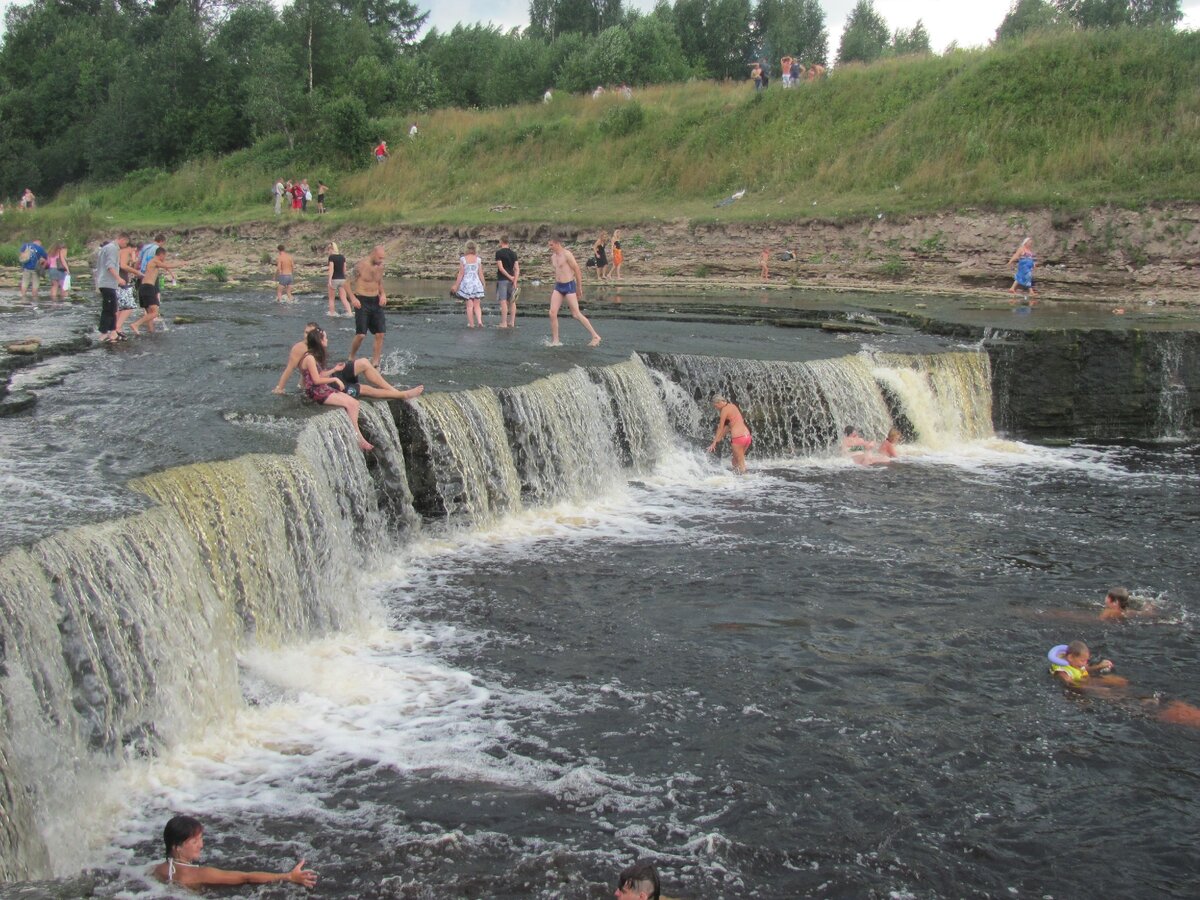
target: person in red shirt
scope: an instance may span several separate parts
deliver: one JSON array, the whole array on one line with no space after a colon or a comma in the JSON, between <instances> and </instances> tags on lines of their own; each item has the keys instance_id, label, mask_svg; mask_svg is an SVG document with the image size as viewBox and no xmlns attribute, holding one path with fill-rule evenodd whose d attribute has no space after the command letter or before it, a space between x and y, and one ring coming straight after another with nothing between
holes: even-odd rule
<instances>
[{"instance_id":1,"label":"person in red shirt","mask_svg":"<svg viewBox=\"0 0 1200 900\"><path fill-rule=\"evenodd\" d=\"M388 153L386 141L381 141L374 151L376 160L381 163L385 161L388 157Z\"/></svg>"}]
</instances>

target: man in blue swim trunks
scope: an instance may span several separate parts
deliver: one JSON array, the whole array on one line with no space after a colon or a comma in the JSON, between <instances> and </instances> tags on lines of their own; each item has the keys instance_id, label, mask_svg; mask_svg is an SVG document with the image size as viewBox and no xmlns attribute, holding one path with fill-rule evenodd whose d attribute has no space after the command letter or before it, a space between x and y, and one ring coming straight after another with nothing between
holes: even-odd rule
<instances>
[{"instance_id":1,"label":"man in blue swim trunks","mask_svg":"<svg viewBox=\"0 0 1200 900\"><path fill-rule=\"evenodd\" d=\"M551 238L548 243L551 254L551 262L554 274L555 284L552 294L549 313L551 326L551 339L550 346L560 346L558 323L558 311L565 297L572 316L582 324L591 336L590 346L597 346L602 340L579 308L579 300L582 296L583 277L578 263L572 252L564 247L559 239Z\"/></svg>"}]
</instances>

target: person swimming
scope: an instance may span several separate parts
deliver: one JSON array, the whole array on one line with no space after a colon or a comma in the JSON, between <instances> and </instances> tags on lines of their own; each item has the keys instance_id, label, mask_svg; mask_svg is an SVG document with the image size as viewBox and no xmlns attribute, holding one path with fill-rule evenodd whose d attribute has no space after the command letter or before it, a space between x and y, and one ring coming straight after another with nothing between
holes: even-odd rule
<instances>
[{"instance_id":1,"label":"person swimming","mask_svg":"<svg viewBox=\"0 0 1200 900\"><path fill-rule=\"evenodd\" d=\"M310 888L315 886L318 877L316 873L304 868L306 862L303 858L289 871L280 873L253 871L238 871L200 865L198 861L203 849L203 825L195 818L180 815L170 819L164 828L165 861L155 866L152 871L154 877L165 883L191 888L210 885L219 886L289 882Z\"/></svg>"},{"instance_id":2,"label":"person swimming","mask_svg":"<svg viewBox=\"0 0 1200 900\"><path fill-rule=\"evenodd\" d=\"M1128 679L1110 674L1115 664L1106 658L1095 663L1091 662L1090 650L1085 642L1077 640L1068 644L1055 646L1049 651L1050 673L1066 687L1072 690L1117 700L1136 699L1145 707L1156 708L1155 718L1166 723L1183 725L1189 727L1200 728L1200 708L1181 700L1175 699L1162 704L1157 695L1148 697L1130 697Z\"/></svg>"}]
</instances>

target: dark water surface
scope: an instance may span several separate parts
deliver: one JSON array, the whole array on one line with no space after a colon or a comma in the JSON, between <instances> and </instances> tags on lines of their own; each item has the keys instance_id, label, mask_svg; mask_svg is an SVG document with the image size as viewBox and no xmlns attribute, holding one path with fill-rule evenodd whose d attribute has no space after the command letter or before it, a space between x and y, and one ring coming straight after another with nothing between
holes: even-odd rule
<instances>
[{"instance_id":1,"label":"dark water surface","mask_svg":"<svg viewBox=\"0 0 1200 900\"><path fill-rule=\"evenodd\" d=\"M584 502L531 509L471 528L432 523L363 573L373 625L299 644L260 647L239 657L244 704L207 732L150 760L131 759L98 797L78 865L95 866L103 896L160 894L144 881L166 815L187 810L206 821L206 859L217 865L280 869L305 856L322 877L314 897L598 897L611 895L615 872L640 855L656 859L670 897L1196 897L1200 823L1200 732L1161 723L1139 701L1103 702L1068 696L1045 672L1048 647L1080 637L1133 681L1137 694L1200 701L1200 655L1195 651L1200 465L1198 446L1042 448L995 439L914 453L890 468L866 470L835 459L752 460L744 480L682 439L652 473ZM235 309L228 299L196 301L185 312L210 317L141 344L80 355L21 427L0 419L12 544L40 532L34 504L51 502L53 526L108 517L130 504L119 487L128 476L198 459L290 450L307 409L269 394L285 349L311 310ZM540 346L542 322L509 335L451 330L445 315L417 313L392 319L390 370L440 390L527 382L581 362L619 363L636 348L772 359L810 359L856 352L862 339L755 327L602 320L599 361L576 345L555 353ZM1095 619L1106 587L1119 582L1156 601L1162 618L1115 626ZM928 338L871 337L888 349L930 349ZM42 446L56 477L19 451ZM291 896L295 889L266 888L220 895Z\"/></svg>"}]
</instances>

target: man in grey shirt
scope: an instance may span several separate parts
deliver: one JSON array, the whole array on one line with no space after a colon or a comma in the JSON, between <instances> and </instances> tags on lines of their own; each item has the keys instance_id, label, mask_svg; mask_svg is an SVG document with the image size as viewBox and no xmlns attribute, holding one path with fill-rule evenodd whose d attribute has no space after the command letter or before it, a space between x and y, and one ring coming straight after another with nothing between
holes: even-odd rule
<instances>
[{"instance_id":1,"label":"man in grey shirt","mask_svg":"<svg viewBox=\"0 0 1200 900\"><path fill-rule=\"evenodd\" d=\"M116 288L126 284L120 270L120 251L129 245L129 237L127 233L120 233L116 239L102 245L97 256L96 285L102 298L99 328L101 335L101 342L111 343L127 339L116 330L117 304Z\"/></svg>"}]
</instances>

